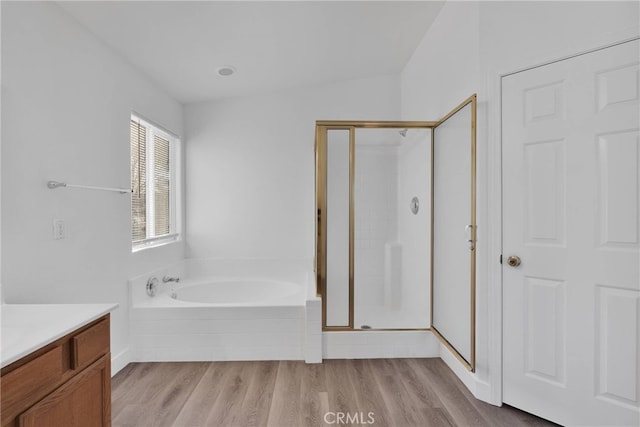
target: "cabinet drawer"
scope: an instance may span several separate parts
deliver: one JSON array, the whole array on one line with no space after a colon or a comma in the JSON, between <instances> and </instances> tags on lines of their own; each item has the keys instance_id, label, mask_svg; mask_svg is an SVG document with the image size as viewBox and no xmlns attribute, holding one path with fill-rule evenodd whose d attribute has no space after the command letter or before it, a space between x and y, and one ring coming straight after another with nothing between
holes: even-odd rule
<instances>
[{"instance_id":1,"label":"cabinet drawer","mask_svg":"<svg viewBox=\"0 0 640 427\"><path fill-rule=\"evenodd\" d=\"M73 336L71 342L72 355L71 366L72 369L78 369L91 363L103 355L109 353L110 343L110 335L109 318L102 320L91 327Z\"/></svg>"},{"instance_id":2,"label":"cabinet drawer","mask_svg":"<svg viewBox=\"0 0 640 427\"><path fill-rule=\"evenodd\" d=\"M60 345L2 376L2 425L17 415L24 406L31 404L50 392L62 379L64 371L63 352Z\"/></svg>"}]
</instances>

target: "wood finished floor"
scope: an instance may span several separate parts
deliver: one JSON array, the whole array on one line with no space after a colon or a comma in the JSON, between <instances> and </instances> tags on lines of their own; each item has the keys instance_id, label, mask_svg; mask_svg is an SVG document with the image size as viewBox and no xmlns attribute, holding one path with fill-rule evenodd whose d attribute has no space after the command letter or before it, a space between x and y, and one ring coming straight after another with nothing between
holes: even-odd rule
<instances>
[{"instance_id":1,"label":"wood finished floor","mask_svg":"<svg viewBox=\"0 0 640 427\"><path fill-rule=\"evenodd\" d=\"M135 426L266 426L283 427L287 426L370 425L368 413L373 412L374 426L465 426L509 427L526 426L550 426L554 424L508 406L498 408L475 399L441 359L420 359L325 360L323 364L306 364L300 361L131 363L112 379L112 423L114 427ZM325 424L324 414L328 412L362 413L365 424ZM334 423L335 419L331 414L327 420Z\"/></svg>"}]
</instances>

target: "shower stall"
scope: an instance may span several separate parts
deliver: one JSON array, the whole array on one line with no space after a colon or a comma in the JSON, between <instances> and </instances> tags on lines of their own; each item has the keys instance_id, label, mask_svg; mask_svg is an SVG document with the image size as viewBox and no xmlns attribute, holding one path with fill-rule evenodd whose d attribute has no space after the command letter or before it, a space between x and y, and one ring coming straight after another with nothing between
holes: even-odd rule
<instances>
[{"instance_id":1,"label":"shower stall","mask_svg":"<svg viewBox=\"0 0 640 427\"><path fill-rule=\"evenodd\" d=\"M317 291L322 300L322 327L325 332L369 330L431 330L467 368L473 370L475 341L475 124L476 98L474 94L439 121L317 121L316 126L316 210L317 214L316 257ZM452 263L450 257L460 262Z\"/></svg>"}]
</instances>

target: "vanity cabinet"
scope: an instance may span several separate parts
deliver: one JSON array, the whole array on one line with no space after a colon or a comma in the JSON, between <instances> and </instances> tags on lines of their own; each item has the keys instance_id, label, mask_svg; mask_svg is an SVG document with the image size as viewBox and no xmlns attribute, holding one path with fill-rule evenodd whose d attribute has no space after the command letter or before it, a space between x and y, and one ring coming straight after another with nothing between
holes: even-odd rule
<instances>
[{"instance_id":1,"label":"vanity cabinet","mask_svg":"<svg viewBox=\"0 0 640 427\"><path fill-rule=\"evenodd\" d=\"M65 336L2 368L0 382L1 392L1 425L14 427L75 426L110 426L111 409L109 313L99 319L70 333Z\"/></svg>"}]
</instances>

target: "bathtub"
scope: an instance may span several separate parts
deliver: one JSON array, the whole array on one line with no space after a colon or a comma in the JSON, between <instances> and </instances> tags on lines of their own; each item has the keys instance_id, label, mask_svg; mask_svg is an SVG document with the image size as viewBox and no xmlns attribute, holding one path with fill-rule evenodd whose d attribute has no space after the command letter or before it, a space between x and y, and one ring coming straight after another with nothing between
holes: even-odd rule
<instances>
[{"instance_id":1,"label":"bathtub","mask_svg":"<svg viewBox=\"0 0 640 427\"><path fill-rule=\"evenodd\" d=\"M160 298L149 300L154 302L163 300L168 297L182 303L191 303L196 305L229 306L280 306L305 305L306 289L304 284L261 278L210 278L195 280L184 280L177 284L166 286L167 291L157 296Z\"/></svg>"},{"instance_id":2,"label":"bathtub","mask_svg":"<svg viewBox=\"0 0 640 427\"><path fill-rule=\"evenodd\" d=\"M310 363L322 362L321 301L315 295L315 276L309 262L268 260L185 260L177 264L153 271L129 280L130 294L130 348L132 361L212 361L235 360L305 360ZM156 295L147 296L146 283L150 277L157 277L158 283ZM162 283L163 276L181 277L179 283Z\"/></svg>"}]
</instances>

